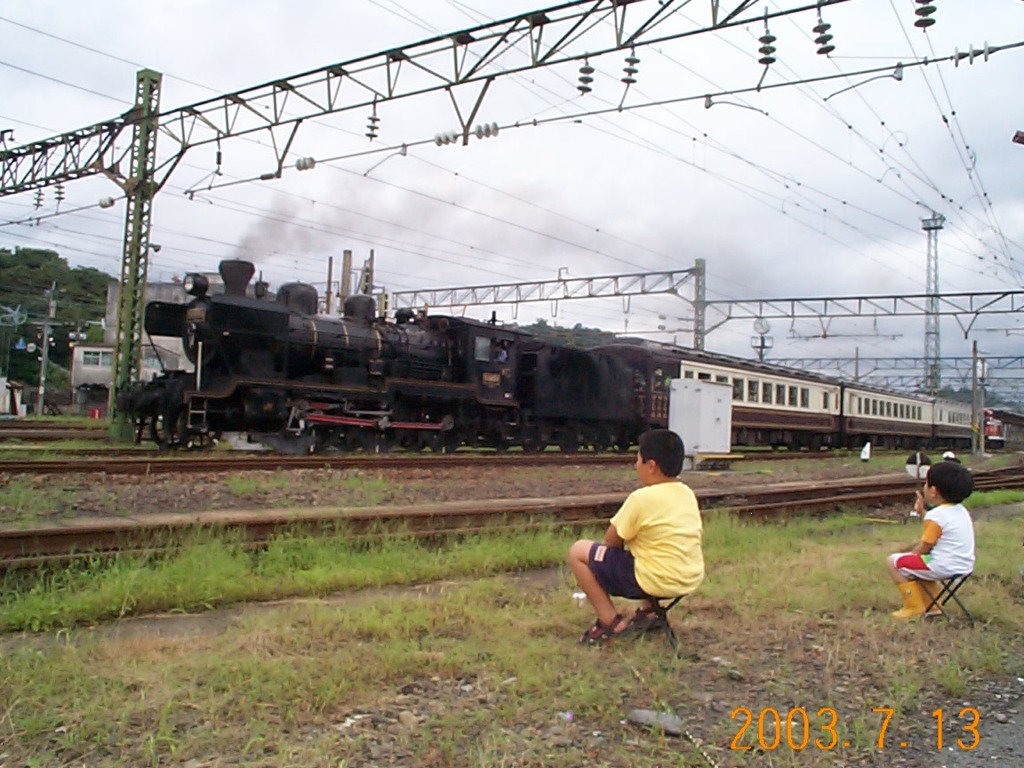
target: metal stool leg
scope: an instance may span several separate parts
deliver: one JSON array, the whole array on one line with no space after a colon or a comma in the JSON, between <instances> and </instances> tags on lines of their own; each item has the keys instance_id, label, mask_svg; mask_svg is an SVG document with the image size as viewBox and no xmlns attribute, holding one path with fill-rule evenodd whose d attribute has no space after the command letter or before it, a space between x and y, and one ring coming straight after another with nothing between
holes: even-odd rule
<instances>
[{"instance_id":1,"label":"metal stool leg","mask_svg":"<svg viewBox=\"0 0 1024 768\"><path fill-rule=\"evenodd\" d=\"M661 603L665 600L669 598L649 598L655 614L662 623L663 632L667 637L676 655L679 656L679 642L668 618L668 612L686 595L674 597L666 604Z\"/></svg>"},{"instance_id":2,"label":"metal stool leg","mask_svg":"<svg viewBox=\"0 0 1024 768\"><path fill-rule=\"evenodd\" d=\"M953 576L947 579L937 580L941 587L938 593L932 597L925 610L925 615L936 608L945 619L952 620L946 608L949 601L953 600L963 613L972 626L974 622L974 618L957 595L959 590L972 574L968 573Z\"/></svg>"}]
</instances>

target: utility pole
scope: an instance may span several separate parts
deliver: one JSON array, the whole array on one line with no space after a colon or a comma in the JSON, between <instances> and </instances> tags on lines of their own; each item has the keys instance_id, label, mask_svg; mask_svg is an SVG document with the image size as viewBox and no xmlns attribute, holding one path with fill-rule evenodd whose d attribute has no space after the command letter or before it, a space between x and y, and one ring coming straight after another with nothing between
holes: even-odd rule
<instances>
[{"instance_id":1,"label":"utility pole","mask_svg":"<svg viewBox=\"0 0 1024 768\"><path fill-rule=\"evenodd\" d=\"M978 356L978 348L977 341L972 341L972 456L983 456L985 439L984 430L984 399L985 361Z\"/></svg>"},{"instance_id":2,"label":"utility pole","mask_svg":"<svg viewBox=\"0 0 1024 768\"><path fill-rule=\"evenodd\" d=\"M925 331L925 362L924 379L927 393L936 395L941 386L940 369L941 360L940 347L939 316L938 255L938 231L942 229L945 219L941 214L933 213L932 217L922 219L922 227L927 233L927 246L926 293L927 297Z\"/></svg>"},{"instance_id":3,"label":"utility pole","mask_svg":"<svg viewBox=\"0 0 1024 768\"><path fill-rule=\"evenodd\" d=\"M46 293L49 299L47 316L44 322L41 343L40 371L37 395L36 416L43 416L45 400L46 374L48 365L49 339L51 331L51 321L55 319L57 286L55 281Z\"/></svg>"}]
</instances>

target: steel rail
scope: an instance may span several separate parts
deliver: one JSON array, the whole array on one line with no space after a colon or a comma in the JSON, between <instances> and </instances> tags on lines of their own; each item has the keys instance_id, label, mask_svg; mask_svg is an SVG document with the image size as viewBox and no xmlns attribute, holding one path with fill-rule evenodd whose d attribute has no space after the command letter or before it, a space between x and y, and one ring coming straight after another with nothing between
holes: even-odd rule
<instances>
[{"instance_id":1,"label":"steel rail","mask_svg":"<svg viewBox=\"0 0 1024 768\"><path fill-rule=\"evenodd\" d=\"M352 469L449 468L473 466L506 466L511 467L585 465L631 465L634 459L631 455L615 454L477 454L424 455L405 453L366 455L341 455L319 454L307 456L288 456L277 454L219 455L215 453L192 454L185 457L111 457L86 460L62 459L35 460L31 459L0 460L0 473L17 474L67 474L104 472L108 474L145 475L176 473L312 469Z\"/></svg>"}]
</instances>

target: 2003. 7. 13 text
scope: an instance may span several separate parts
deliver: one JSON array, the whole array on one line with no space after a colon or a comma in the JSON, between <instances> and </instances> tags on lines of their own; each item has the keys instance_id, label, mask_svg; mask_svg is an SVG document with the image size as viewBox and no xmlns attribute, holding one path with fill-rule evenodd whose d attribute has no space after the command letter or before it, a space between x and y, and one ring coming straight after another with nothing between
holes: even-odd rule
<instances>
[{"instance_id":1,"label":"2003. 7. 13 text","mask_svg":"<svg viewBox=\"0 0 1024 768\"><path fill-rule=\"evenodd\" d=\"M783 712L770 706L756 711L746 707L736 707L729 717L737 722L737 729L729 748L738 751L749 751L757 747L765 751L784 749L795 751L810 749L825 751L852 747L854 743L844 736L846 729L835 709L831 707L820 707L812 716L805 707L795 707ZM878 750L895 749L933 749L939 751L954 744L947 744L944 737L945 711L940 708L933 711L931 726L935 727L926 743L911 743L891 737L887 740L896 710L890 707L874 707L871 711L879 715L877 738L874 745ZM957 719L961 733L955 740L955 747L967 752L976 748L980 742L980 713L975 707L964 707L958 712Z\"/></svg>"}]
</instances>

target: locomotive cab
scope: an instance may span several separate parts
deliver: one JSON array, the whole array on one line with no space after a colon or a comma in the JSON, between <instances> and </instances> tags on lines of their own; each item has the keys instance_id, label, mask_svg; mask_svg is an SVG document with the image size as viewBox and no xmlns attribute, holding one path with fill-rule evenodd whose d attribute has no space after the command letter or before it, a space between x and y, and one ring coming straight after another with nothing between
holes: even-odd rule
<instances>
[{"instance_id":1,"label":"locomotive cab","mask_svg":"<svg viewBox=\"0 0 1024 768\"><path fill-rule=\"evenodd\" d=\"M466 369L470 373L468 380L474 382L480 403L498 405L514 405L516 401L515 383L518 361L517 346L518 334L488 324L462 321L466 333L461 347L464 352Z\"/></svg>"}]
</instances>

